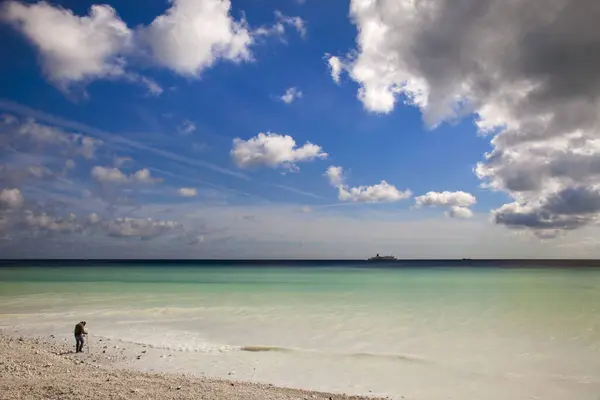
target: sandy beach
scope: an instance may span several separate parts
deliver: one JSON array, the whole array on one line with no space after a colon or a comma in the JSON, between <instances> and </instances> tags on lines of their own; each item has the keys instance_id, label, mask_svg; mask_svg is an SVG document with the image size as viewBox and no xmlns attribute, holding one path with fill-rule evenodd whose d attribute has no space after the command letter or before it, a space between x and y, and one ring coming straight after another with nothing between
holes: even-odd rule
<instances>
[{"instance_id":1,"label":"sandy beach","mask_svg":"<svg viewBox=\"0 0 600 400\"><path fill-rule=\"evenodd\" d=\"M185 374L149 373L122 367L126 365L134 365L138 358L133 352L113 347L104 349L100 346L91 352L74 353L72 343L62 343L54 338L28 338L0 333L0 399L151 399L337 399L375 399L370 397L350 396L276 387L271 385L205 378Z\"/></svg>"}]
</instances>

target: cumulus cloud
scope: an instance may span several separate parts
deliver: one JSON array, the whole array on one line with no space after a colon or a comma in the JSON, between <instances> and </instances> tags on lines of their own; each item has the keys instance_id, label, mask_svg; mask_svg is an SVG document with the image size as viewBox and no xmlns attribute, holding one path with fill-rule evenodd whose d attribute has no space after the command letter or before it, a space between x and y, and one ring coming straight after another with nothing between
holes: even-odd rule
<instances>
[{"instance_id":1,"label":"cumulus cloud","mask_svg":"<svg viewBox=\"0 0 600 400\"><path fill-rule=\"evenodd\" d=\"M217 60L222 59L237 62L250 59L251 55L249 47L252 43L252 38L244 20L237 21L230 16L231 4L229 0L172 0L170 8L162 15L154 19L150 25L139 30L138 34L141 41L148 46L153 60L159 65L170 69L182 75L199 76L203 70L213 65Z\"/></svg>"},{"instance_id":2,"label":"cumulus cloud","mask_svg":"<svg viewBox=\"0 0 600 400\"><path fill-rule=\"evenodd\" d=\"M410 198L412 194L411 190L400 191L394 186L383 180L378 184L367 186L350 187L344 183L343 168L339 166L330 166L326 171L324 175L328 178L330 184L338 189L338 200L345 201L365 203L390 202L394 202Z\"/></svg>"},{"instance_id":3,"label":"cumulus cloud","mask_svg":"<svg viewBox=\"0 0 600 400\"><path fill-rule=\"evenodd\" d=\"M326 159L328 156L320 146L308 142L301 147L297 147L295 141L291 136L267 132L269 133L259 133L257 136L247 140L236 138L233 141L233 146L231 154L236 165L241 168L247 168L259 166L265 166L274 168L278 167L282 167L290 169L297 169L296 163L311 161L315 159Z\"/></svg>"},{"instance_id":4,"label":"cumulus cloud","mask_svg":"<svg viewBox=\"0 0 600 400\"><path fill-rule=\"evenodd\" d=\"M0 190L0 209L18 209L22 207L23 203L23 198L22 194L20 190L16 188L7 188Z\"/></svg>"},{"instance_id":5,"label":"cumulus cloud","mask_svg":"<svg viewBox=\"0 0 600 400\"><path fill-rule=\"evenodd\" d=\"M423 195L415 197L415 207L418 208L429 206L434 207L448 207L447 215L452 218L471 218L473 215L472 211L468 208L476 203L476 198L472 194L461 191L451 192L447 191L441 192L435 192L431 191Z\"/></svg>"},{"instance_id":6,"label":"cumulus cloud","mask_svg":"<svg viewBox=\"0 0 600 400\"><path fill-rule=\"evenodd\" d=\"M515 201L498 208L494 214L495 222L516 229L529 228L542 237L554 236L557 231L571 230L597 221L598 213L582 210L593 210L598 193L593 186L598 179L600 116L597 111L600 105L600 59L598 55L600 34L595 22L600 14L600 2L521 0L509 2L498 0L429 1L387 0L377 1L351 0L350 15L358 30L356 55L346 62L349 76L359 84L358 97L366 109L375 112L392 112L399 98L421 109L426 124L431 127L472 114L481 133L492 136L492 150L474 170L486 187L508 193ZM567 193L587 203L587 209L572 201L559 208L551 206Z\"/></svg>"},{"instance_id":7,"label":"cumulus cloud","mask_svg":"<svg viewBox=\"0 0 600 400\"><path fill-rule=\"evenodd\" d=\"M343 184L343 168L339 166L329 166L325 173L325 175L328 179L331 185L336 187Z\"/></svg>"},{"instance_id":8,"label":"cumulus cloud","mask_svg":"<svg viewBox=\"0 0 600 400\"><path fill-rule=\"evenodd\" d=\"M78 16L69 10L53 6L45 2L40 2L33 4L25 4L15 1L7 1L0 10L1 18L12 25L38 48L43 69L49 80L63 87L67 87L70 83L99 78L123 75L125 62L120 56L127 49L131 42L132 33L118 16L113 8L107 5L92 5L87 16Z\"/></svg>"},{"instance_id":9,"label":"cumulus cloud","mask_svg":"<svg viewBox=\"0 0 600 400\"><path fill-rule=\"evenodd\" d=\"M27 38L38 50L43 70L50 81L62 89L67 89L71 83L80 83L102 78L120 78L145 85L150 95L160 95L165 90L152 79L127 70L128 61L137 61L141 54L157 66L164 67L186 76L197 76L221 59L236 62L251 60L252 37L245 20L235 20L230 14L231 4L229 0L170 0L170 8L147 25L131 30L120 18L115 10L107 5L93 5L86 16L75 15L73 11L44 2L27 4L14 0L8 0L0 11L1 19L10 24ZM305 32L302 19L280 16L281 24L294 26L300 31Z\"/></svg>"},{"instance_id":10,"label":"cumulus cloud","mask_svg":"<svg viewBox=\"0 0 600 400\"><path fill-rule=\"evenodd\" d=\"M177 129L180 134L184 135L188 135L192 133L196 130L196 125L192 122L188 120L184 120L179 126Z\"/></svg>"},{"instance_id":11,"label":"cumulus cloud","mask_svg":"<svg viewBox=\"0 0 600 400\"><path fill-rule=\"evenodd\" d=\"M181 196L186 197L193 197L197 196L197 190L194 188L189 188L183 187L178 190L178 194Z\"/></svg>"},{"instance_id":12,"label":"cumulus cloud","mask_svg":"<svg viewBox=\"0 0 600 400\"><path fill-rule=\"evenodd\" d=\"M299 90L295 87L291 87L286 90L286 91L280 98L284 103L289 104L290 104L296 100L302 98L303 94L302 91Z\"/></svg>"},{"instance_id":13,"label":"cumulus cloud","mask_svg":"<svg viewBox=\"0 0 600 400\"><path fill-rule=\"evenodd\" d=\"M415 197L415 204L417 207L430 206L445 206L449 207L453 206L466 207L470 207L476 203L476 198L472 194L461 191L451 192L445 191L443 192L429 192L424 195Z\"/></svg>"},{"instance_id":14,"label":"cumulus cloud","mask_svg":"<svg viewBox=\"0 0 600 400\"><path fill-rule=\"evenodd\" d=\"M91 176L96 180L103 183L138 183L147 184L159 181L160 179L152 177L152 176L149 170L145 168L128 175L117 168L100 166L94 166L91 171Z\"/></svg>"},{"instance_id":15,"label":"cumulus cloud","mask_svg":"<svg viewBox=\"0 0 600 400\"><path fill-rule=\"evenodd\" d=\"M338 84L340 83L340 78L343 67L342 61L341 61L339 57L335 56L332 56L328 57L328 65L332 79Z\"/></svg>"}]
</instances>

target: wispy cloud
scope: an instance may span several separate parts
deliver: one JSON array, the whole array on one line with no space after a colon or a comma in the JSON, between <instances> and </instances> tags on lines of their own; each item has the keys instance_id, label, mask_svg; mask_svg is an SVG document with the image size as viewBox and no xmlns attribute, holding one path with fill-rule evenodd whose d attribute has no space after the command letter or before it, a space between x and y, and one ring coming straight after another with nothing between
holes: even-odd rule
<instances>
[{"instance_id":1,"label":"wispy cloud","mask_svg":"<svg viewBox=\"0 0 600 400\"><path fill-rule=\"evenodd\" d=\"M123 146L130 149L146 151L173 161L192 166L209 169L215 172L231 176L245 180L252 180L247 176L237 171L234 171L206 161L194 159L151 146L89 126L85 124L54 116L8 100L4 100L0 99L0 109L32 117L38 120L44 121L61 127L79 131L102 139L115 145Z\"/></svg>"}]
</instances>

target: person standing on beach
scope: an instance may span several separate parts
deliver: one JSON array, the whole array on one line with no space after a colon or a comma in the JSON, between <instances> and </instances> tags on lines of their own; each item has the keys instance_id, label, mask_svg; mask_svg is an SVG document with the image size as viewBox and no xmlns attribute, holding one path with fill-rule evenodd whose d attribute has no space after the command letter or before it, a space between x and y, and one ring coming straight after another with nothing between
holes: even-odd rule
<instances>
[{"instance_id":1,"label":"person standing on beach","mask_svg":"<svg viewBox=\"0 0 600 400\"><path fill-rule=\"evenodd\" d=\"M86 321L82 321L75 325L74 333L76 342L76 352L81 352L83 351L84 341L84 335L87 335L88 332L85 330Z\"/></svg>"}]
</instances>

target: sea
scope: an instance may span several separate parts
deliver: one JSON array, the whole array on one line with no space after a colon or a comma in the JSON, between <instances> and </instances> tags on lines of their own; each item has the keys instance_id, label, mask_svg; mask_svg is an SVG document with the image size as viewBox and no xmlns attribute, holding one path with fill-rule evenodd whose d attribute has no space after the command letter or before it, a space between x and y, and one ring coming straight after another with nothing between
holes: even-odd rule
<instances>
[{"instance_id":1,"label":"sea","mask_svg":"<svg viewBox=\"0 0 600 400\"><path fill-rule=\"evenodd\" d=\"M92 339L107 338L174 352L178 356L168 362L158 359L149 369L205 375L276 384L282 386L344 393L389 396L396 399L545 399L600 400L600 267L563 263L494 263L404 262L382 264L361 262L179 262L165 261L109 262L61 261L0 262L0 328L32 333L63 332L69 336L76 321L87 320Z\"/></svg>"}]
</instances>

